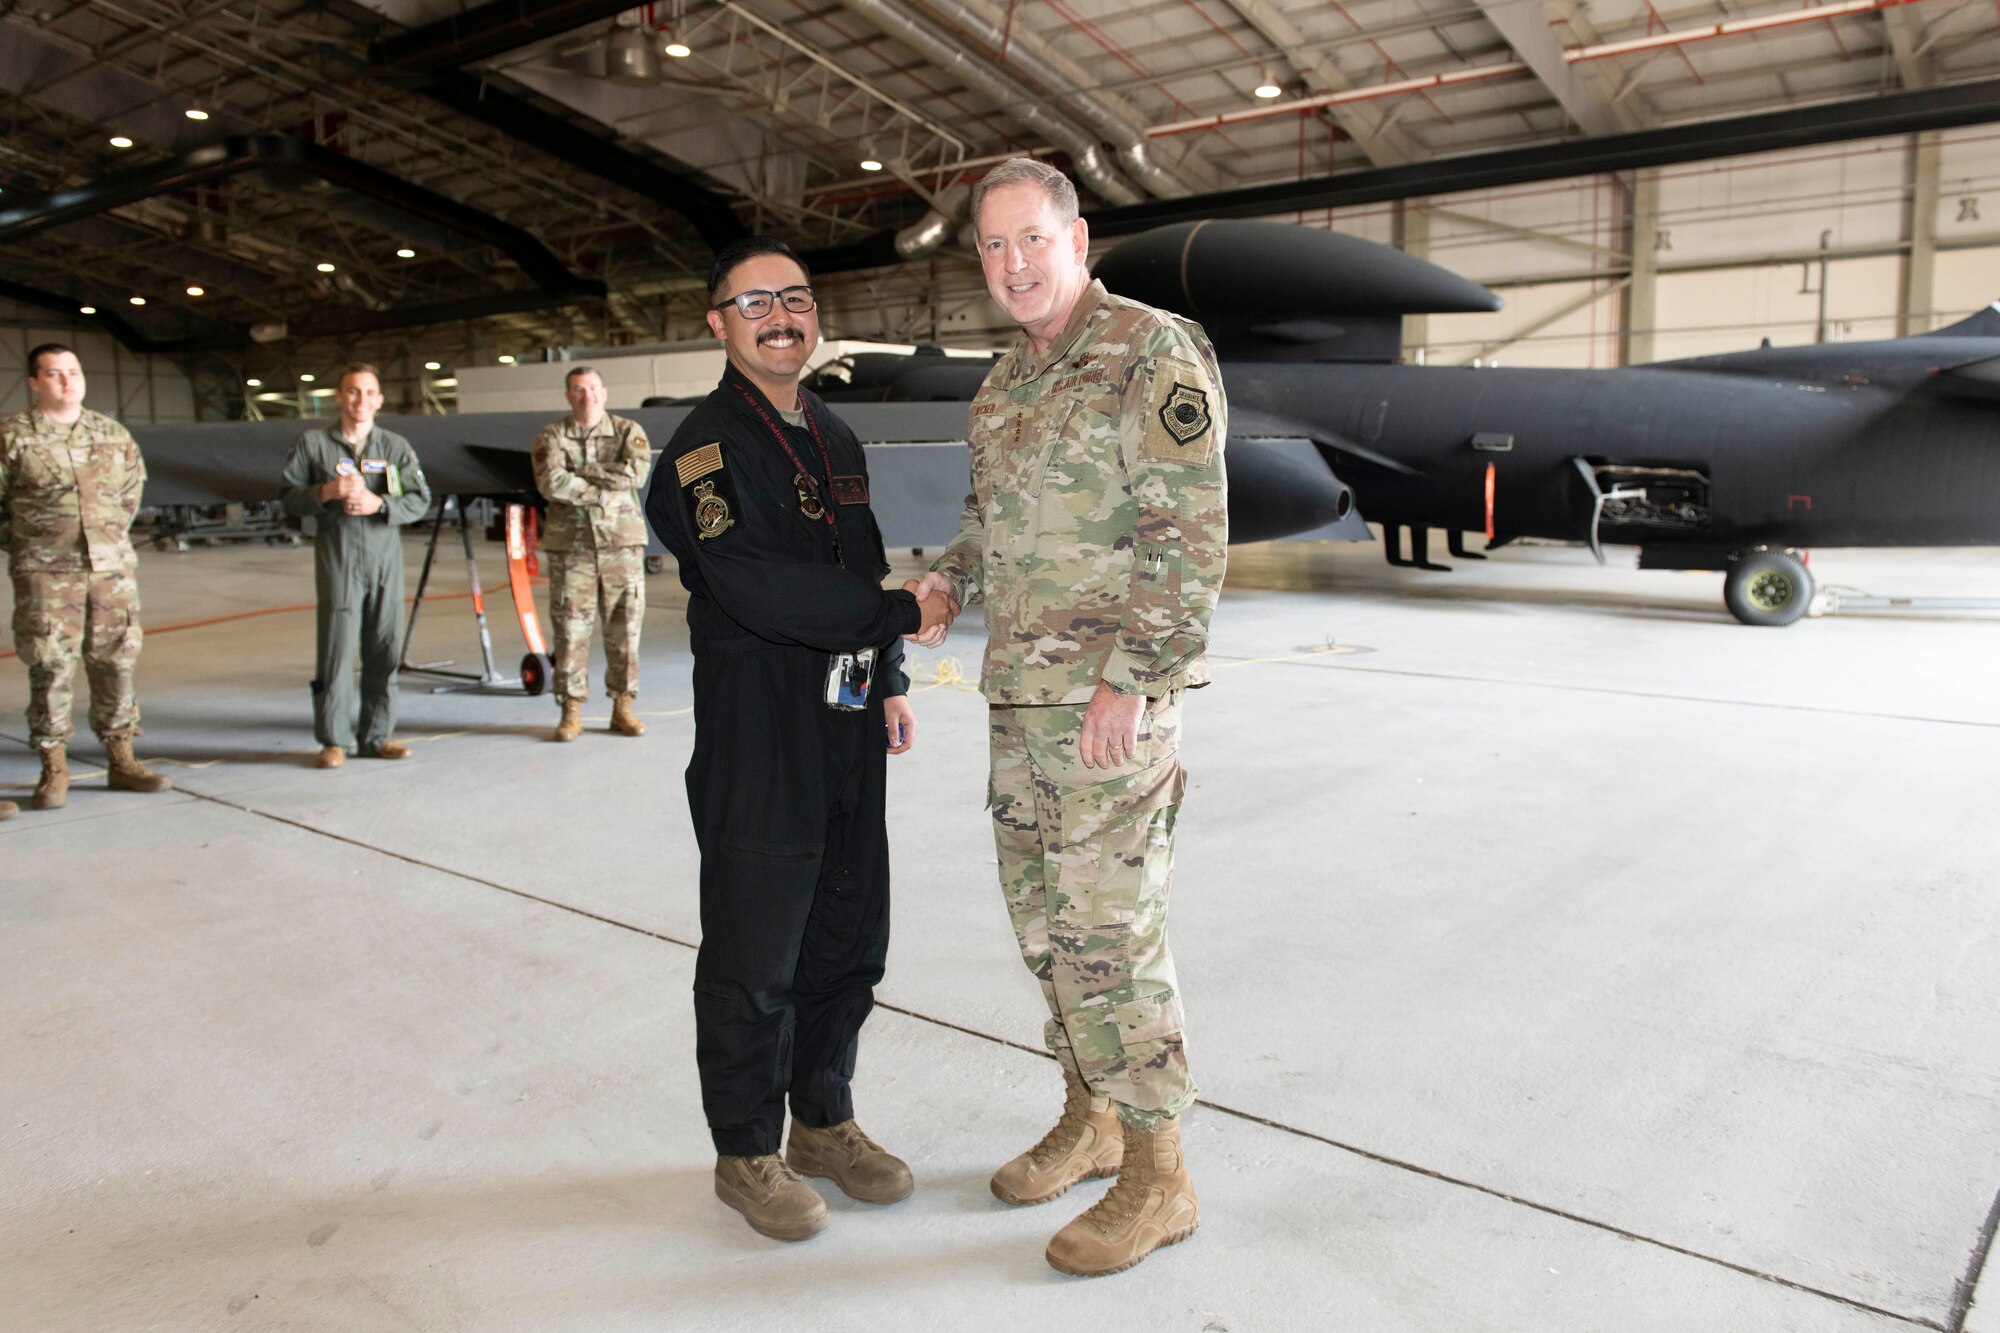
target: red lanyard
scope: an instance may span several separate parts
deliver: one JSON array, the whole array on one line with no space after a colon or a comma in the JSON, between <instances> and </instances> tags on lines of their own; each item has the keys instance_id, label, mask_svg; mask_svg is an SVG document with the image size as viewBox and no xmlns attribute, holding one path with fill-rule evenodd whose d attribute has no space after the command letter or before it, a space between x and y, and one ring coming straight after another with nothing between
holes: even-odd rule
<instances>
[{"instance_id":1,"label":"red lanyard","mask_svg":"<svg viewBox=\"0 0 2000 1333\"><path fill-rule=\"evenodd\" d=\"M753 410L772 432L801 477L817 490L817 482L790 443L785 433L763 408L756 395L739 383L739 391ZM828 486L832 477L830 455L813 414L802 394L799 399L800 410L821 454ZM829 494L823 508L823 517L832 532L836 562L845 569L834 511L834 498Z\"/></svg>"}]
</instances>

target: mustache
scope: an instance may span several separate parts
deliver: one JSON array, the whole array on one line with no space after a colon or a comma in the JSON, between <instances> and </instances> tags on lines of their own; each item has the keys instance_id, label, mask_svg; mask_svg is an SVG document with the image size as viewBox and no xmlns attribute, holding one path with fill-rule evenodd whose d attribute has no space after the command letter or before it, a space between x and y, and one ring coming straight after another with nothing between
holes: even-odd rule
<instances>
[{"instance_id":1,"label":"mustache","mask_svg":"<svg viewBox=\"0 0 2000 1333\"><path fill-rule=\"evenodd\" d=\"M802 342L807 340L803 330L793 326L785 326L761 330L755 339L758 346L778 338L789 337L797 341Z\"/></svg>"}]
</instances>

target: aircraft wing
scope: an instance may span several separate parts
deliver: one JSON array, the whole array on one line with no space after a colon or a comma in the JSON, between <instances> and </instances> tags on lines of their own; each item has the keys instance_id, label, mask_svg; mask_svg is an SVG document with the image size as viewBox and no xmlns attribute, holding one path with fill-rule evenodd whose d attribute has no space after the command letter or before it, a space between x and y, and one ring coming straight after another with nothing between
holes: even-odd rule
<instances>
[{"instance_id":1,"label":"aircraft wing","mask_svg":"<svg viewBox=\"0 0 2000 1333\"><path fill-rule=\"evenodd\" d=\"M955 535L970 476L966 448L967 406L964 402L842 403L836 409L868 449L874 511L889 549L941 548ZM1316 440L1294 425L1232 414L1228 459L1233 541L1287 538L1366 540L1366 529L1352 513L1352 494L1330 470ZM134 430L149 468L144 503L156 507L275 500L284 463L301 430L319 422L288 420L144 426ZM533 440L556 413L494 413L450 416L383 416L380 425L411 440L435 494L509 497L534 495L530 456ZM621 413L641 423L657 446L669 440L691 409L663 406Z\"/></svg>"},{"instance_id":2,"label":"aircraft wing","mask_svg":"<svg viewBox=\"0 0 2000 1333\"><path fill-rule=\"evenodd\" d=\"M1941 368L1930 382L1935 391L1971 398L1986 400L2000 400L2000 354Z\"/></svg>"}]
</instances>

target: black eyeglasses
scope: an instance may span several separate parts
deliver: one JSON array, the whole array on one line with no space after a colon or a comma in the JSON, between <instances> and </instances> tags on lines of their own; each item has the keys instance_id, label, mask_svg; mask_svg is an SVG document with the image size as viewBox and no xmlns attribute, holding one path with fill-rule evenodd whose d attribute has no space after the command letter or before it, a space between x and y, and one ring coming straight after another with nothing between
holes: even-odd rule
<instances>
[{"instance_id":1,"label":"black eyeglasses","mask_svg":"<svg viewBox=\"0 0 2000 1333\"><path fill-rule=\"evenodd\" d=\"M775 301L781 303L788 312L804 313L814 309L815 299L812 289L805 285L795 285L776 292L765 290L748 290L710 308L716 311L721 311L733 305L745 319L760 319L769 314Z\"/></svg>"}]
</instances>

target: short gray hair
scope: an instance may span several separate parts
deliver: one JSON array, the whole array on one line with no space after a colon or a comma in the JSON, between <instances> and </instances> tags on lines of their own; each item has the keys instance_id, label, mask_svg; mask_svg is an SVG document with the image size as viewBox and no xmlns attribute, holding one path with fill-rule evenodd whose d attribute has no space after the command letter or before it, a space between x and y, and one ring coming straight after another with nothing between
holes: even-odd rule
<instances>
[{"instance_id":1,"label":"short gray hair","mask_svg":"<svg viewBox=\"0 0 2000 1333\"><path fill-rule=\"evenodd\" d=\"M1038 160L1016 156L1000 163L975 185L972 196L972 218L976 227L984 199L993 190L1015 184L1033 184L1042 190L1056 210L1058 225L1067 227L1080 216L1078 197L1073 183L1060 171Z\"/></svg>"},{"instance_id":2,"label":"short gray hair","mask_svg":"<svg viewBox=\"0 0 2000 1333\"><path fill-rule=\"evenodd\" d=\"M564 379L565 391L576 377L587 374L597 376L602 384L602 375L595 367L588 365L579 365L567 371Z\"/></svg>"}]
</instances>

